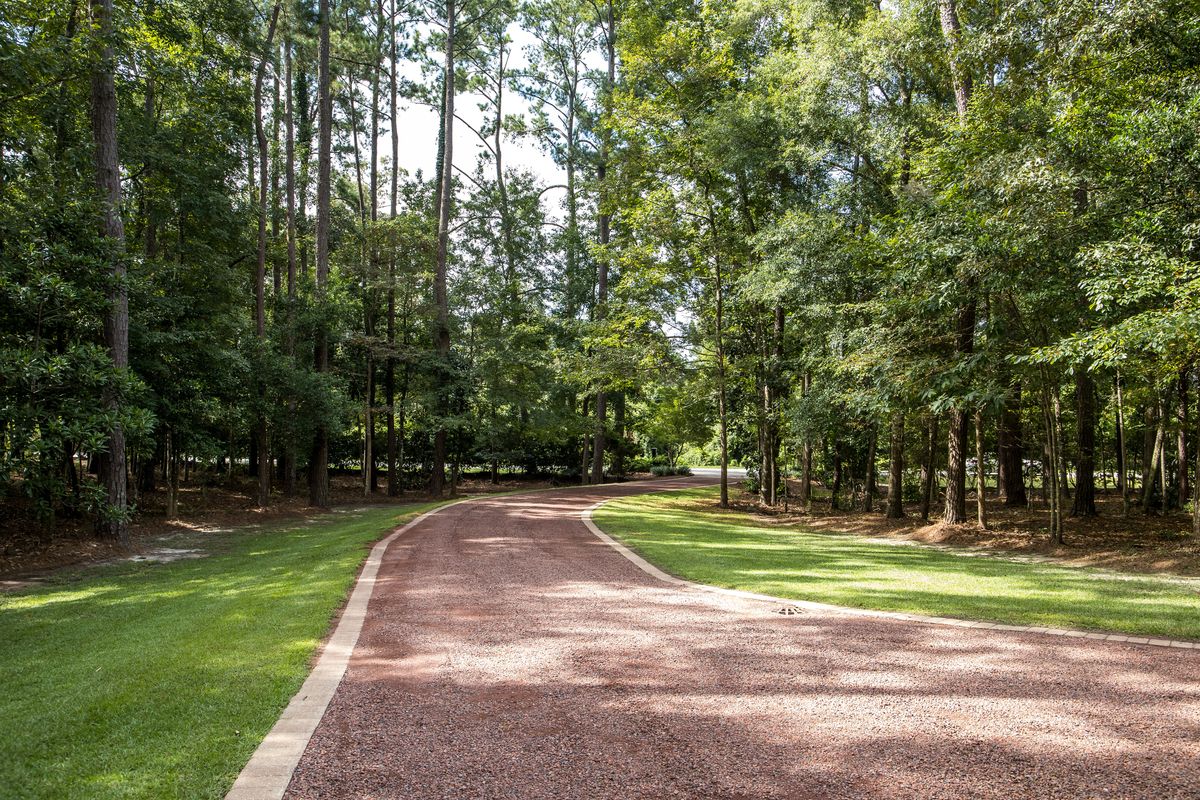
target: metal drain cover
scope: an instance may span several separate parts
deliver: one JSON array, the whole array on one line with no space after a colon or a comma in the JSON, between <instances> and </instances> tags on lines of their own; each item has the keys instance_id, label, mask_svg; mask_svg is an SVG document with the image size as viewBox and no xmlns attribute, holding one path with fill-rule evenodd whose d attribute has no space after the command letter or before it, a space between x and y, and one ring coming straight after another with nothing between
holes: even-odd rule
<instances>
[{"instance_id":1,"label":"metal drain cover","mask_svg":"<svg viewBox=\"0 0 1200 800\"><path fill-rule=\"evenodd\" d=\"M787 616L799 615L804 613L802 609L794 606L783 606L773 611L773 613L780 615Z\"/></svg>"}]
</instances>

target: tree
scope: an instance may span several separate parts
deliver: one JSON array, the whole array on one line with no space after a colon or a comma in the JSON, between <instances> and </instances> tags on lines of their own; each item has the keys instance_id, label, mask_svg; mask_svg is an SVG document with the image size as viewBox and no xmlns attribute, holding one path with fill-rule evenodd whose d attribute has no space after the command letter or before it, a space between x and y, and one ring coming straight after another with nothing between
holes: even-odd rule
<instances>
[{"instance_id":1,"label":"tree","mask_svg":"<svg viewBox=\"0 0 1200 800\"><path fill-rule=\"evenodd\" d=\"M265 286L267 255L268 179L269 151L267 138L263 123L262 104L262 90L281 5L277 2L272 6L263 52L255 77L254 89L255 131L258 150L259 185L258 198L257 263L255 286L255 329L260 348L264 348L266 341L266 309ZM260 507L268 506L271 487L267 409L265 405L266 388L260 377L258 390L259 408L256 429L258 460L258 485L257 502Z\"/></svg>"},{"instance_id":2,"label":"tree","mask_svg":"<svg viewBox=\"0 0 1200 800\"><path fill-rule=\"evenodd\" d=\"M318 112L319 126L316 237L316 285L318 306L325 301L329 276L330 219L332 156L332 106L330 60L330 0L319 0ZM308 467L309 501L312 506L323 507L329 506L329 430L326 422L322 420L317 424ZM329 372L329 341L325 323L322 319L317 325L315 348L315 368L318 374Z\"/></svg>"},{"instance_id":3,"label":"tree","mask_svg":"<svg viewBox=\"0 0 1200 800\"><path fill-rule=\"evenodd\" d=\"M453 204L453 143L455 112L455 54L456 12L455 0L445 0L445 31L442 110L442 149L437 208L437 245L434 284L434 300L437 314L434 330L434 344L443 376L441 381L443 388L448 381L450 353L450 331L447 280L450 227ZM447 436L445 422L439 424L434 434L430 493L435 497L441 497L444 491ZM439 394L438 412L444 417L449 409L444 387Z\"/></svg>"},{"instance_id":4,"label":"tree","mask_svg":"<svg viewBox=\"0 0 1200 800\"><path fill-rule=\"evenodd\" d=\"M115 57L111 39L115 36L113 0L100 0L92 8L97 39L93 45L91 107L96 187L100 198L100 235L107 242L106 255L110 265L111 281L108 297L109 308L105 317L104 338L113 367L120 372L129 366L129 312L125 257L125 233L121 214L122 192L118 152L117 101L113 74ZM116 540L123 546L129 546L127 519L126 446L125 432L120 418L121 406L120 388L115 384L106 390L105 404L112 418L106 451L101 462L102 481L106 487L108 507L103 516L102 529L104 534Z\"/></svg>"}]
</instances>

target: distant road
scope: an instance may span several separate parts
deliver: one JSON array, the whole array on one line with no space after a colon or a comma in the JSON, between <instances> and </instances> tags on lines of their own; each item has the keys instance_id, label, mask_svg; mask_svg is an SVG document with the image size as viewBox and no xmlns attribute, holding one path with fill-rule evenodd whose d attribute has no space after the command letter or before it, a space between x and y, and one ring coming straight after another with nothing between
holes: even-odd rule
<instances>
[{"instance_id":1,"label":"distant road","mask_svg":"<svg viewBox=\"0 0 1200 800\"><path fill-rule=\"evenodd\" d=\"M720 477L720 467L692 467L692 475L710 477ZM728 467L728 475L730 479L735 479L739 480L746 477L746 469L742 468Z\"/></svg>"}]
</instances>

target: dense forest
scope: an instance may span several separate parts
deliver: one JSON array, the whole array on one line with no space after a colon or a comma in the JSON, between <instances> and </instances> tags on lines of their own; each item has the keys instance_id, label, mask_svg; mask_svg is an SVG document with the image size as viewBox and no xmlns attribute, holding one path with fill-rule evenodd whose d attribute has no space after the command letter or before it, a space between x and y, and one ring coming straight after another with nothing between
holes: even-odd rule
<instances>
[{"instance_id":1,"label":"dense forest","mask_svg":"<svg viewBox=\"0 0 1200 800\"><path fill-rule=\"evenodd\" d=\"M587 483L691 461L745 466L762 504L811 502L818 483L834 507L984 524L987 493L1010 505L1046 504L1054 540L1066 515L1095 515L1098 492L1120 495L1126 515L1192 512L1200 533L1200 163L1200 8L1182 0L886 0L744 0L724 4L683 0L197 0L18 0L4 5L0 52L0 471L6 503L51 529L64 517L93 521L101 535L123 541L144 493L165 492L173 516L181 476L218 483L250 470L261 507L298 494L327 507L331 471L359 475L363 494L452 493L464 472L550 474ZM430 174L399 169L402 109L416 104L438 112L437 165ZM505 159L515 142L536 142L562 171L557 184ZM453 146L467 135L479 141L465 159Z\"/></svg>"}]
</instances>

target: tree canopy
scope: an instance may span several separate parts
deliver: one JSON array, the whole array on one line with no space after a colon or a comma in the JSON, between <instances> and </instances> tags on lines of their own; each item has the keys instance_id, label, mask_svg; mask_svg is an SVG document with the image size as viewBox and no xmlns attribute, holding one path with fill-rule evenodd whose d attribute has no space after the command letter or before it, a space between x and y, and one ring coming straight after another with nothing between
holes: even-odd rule
<instances>
[{"instance_id":1,"label":"tree canopy","mask_svg":"<svg viewBox=\"0 0 1200 800\"><path fill-rule=\"evenodd\" d=\"M1197 489L1200 363L1200 11L1181 0L848 3L831 0L510 0L228 2L27 0L6 9L0 48L0 482L48 527L61 515L91 518L105 534L121 538L142 494L165 484L172 506L182 464L217 482L248 470L264 507L307 481L312 504L327 505L329 470L358 472L364 492L453 491L464 471L551 473L565 480L601 481L681 458L747 466L762 503L777 504L790 474L807 503L815 480L831 488L834 503L903 516L907 500L951 523L966 523L971 489L984 525L984 490L1023 506L1039 486L1059 538L1064 514L1094 515L1098 480L1147 512L1185 507ZM437 164L429 174L398 167L403 107L435 108ZM561 171L553 180L508 156L516 142L537 145Z\"/></svg>"}]
</instances>

